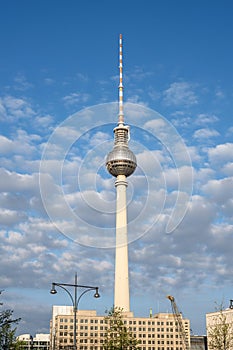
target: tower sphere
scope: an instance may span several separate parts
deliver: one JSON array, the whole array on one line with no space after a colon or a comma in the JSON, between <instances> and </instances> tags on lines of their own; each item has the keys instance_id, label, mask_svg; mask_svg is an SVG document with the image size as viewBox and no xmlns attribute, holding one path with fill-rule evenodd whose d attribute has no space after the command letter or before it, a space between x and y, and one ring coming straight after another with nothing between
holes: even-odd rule
<instances>
[{"instance_id":1,"label":"tower sphere","mask_svg":"<svg viewBox=\"0 0 233 350\"><path fill-rule=\"evenodd\" d=\"M128 133L129 127L121 125L114 129L115 137L114 147L112 151L108 155L106 159L106 166L108 171L111 175L116 177L119 175L124 175L127 177L131 175L135 170L137 166L136 157L133 152L129 149L128 144Z\"/></svg>"}]
</instances>

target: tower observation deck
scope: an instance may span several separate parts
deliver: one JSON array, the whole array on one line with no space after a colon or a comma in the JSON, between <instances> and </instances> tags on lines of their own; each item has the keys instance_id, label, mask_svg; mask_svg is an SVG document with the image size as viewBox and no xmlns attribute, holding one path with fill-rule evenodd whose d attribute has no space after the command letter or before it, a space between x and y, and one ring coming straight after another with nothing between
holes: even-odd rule
<instances>
[{"instance_id":1,"label":"tower observation deck","mask_svg":"<svg viewBox=\"0 0 233 350\"><path fill-rule=\"evenodd\" d=\"M124 175L127 177L131 175L135 170L137 165L136 162L136 158L133 152L129 149L128 144L128 134L129 130L128 126L121 125L115 128L114 131L115 140L113 149L108 155L106 161L107 170L108 170L110 174L116 177L119 175Z\"/></svg>"}]
</instances>

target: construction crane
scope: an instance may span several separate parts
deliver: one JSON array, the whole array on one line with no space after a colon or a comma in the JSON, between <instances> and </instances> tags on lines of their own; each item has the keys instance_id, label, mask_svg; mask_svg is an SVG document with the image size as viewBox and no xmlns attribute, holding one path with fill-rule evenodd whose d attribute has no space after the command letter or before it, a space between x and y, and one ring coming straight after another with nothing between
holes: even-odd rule
<instances>
[{"instance_id":1,"label":"construction crane","mask_svg":"<svg viewBox=\"0 0 233 350\"><path fill-rule=\"evenodd\" d=\"M175 301L175 299L173 296L169 295L166 297L170 300L173 314L176 322L177 324L178 330L182 340L182 346L184 350L189 350L190 346L189 344L190 344L187 334L184 327L183 321L182 314L179 310Z\"/></svg>"}]
</instances>

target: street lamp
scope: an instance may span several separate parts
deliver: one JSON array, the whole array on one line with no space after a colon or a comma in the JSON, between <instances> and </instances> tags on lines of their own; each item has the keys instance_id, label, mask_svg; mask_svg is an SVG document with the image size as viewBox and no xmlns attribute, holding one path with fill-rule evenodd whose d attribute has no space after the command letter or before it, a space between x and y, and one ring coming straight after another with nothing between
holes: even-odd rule
<instances>
[{"instance_id":1,"label":"street lamp","mask_svg":"<svg viewBox=\"0 0 233 350\"><path fill-rule=\"evenodd\" d=\"M73 346L74 350L76 350L77 349L76 344L76 332L77 334L76 327L76 323L77 313L79 302L82 296L86 293L92 290L96 290L93 297L95 298L99 298L100 296L99 292L99 288L97 287L82 285L78 285L77 282L77 273L75 273L75 280L74 284L60 283L53 282L52 285L50 292L53 295L57 293L56 286L61 288L66 291L70 298L72 302L74 315L74 339ZM85 288L85 289L77 298L77 289L80 288ZM65 287L74 287L74 298L68 289Z\"/></svg>"}]
</instances>

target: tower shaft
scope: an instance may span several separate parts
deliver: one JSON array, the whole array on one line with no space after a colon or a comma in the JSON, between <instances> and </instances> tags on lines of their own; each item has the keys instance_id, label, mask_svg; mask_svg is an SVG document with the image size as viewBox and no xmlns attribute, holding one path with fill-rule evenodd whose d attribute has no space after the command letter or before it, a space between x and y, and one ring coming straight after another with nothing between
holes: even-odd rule
<instances>
[{"instance_id":1,"label":"tower shaft","mask_svg":"<svg viewBox=\"0 0 233 350\"><path fill-rule=\"evenodd\" d=\"M118 175L115 183L116 189L116 197L117 195L116 204L116 238L115 261L115 281L114 302L114 306L117 307L122 308L125 313L130 311L129 283L128 260L128 250L127 227L127 216L126 197L126 193L127 183L125 175Z\"/></svg>"}]
</instances>

